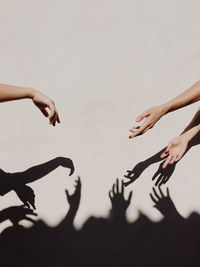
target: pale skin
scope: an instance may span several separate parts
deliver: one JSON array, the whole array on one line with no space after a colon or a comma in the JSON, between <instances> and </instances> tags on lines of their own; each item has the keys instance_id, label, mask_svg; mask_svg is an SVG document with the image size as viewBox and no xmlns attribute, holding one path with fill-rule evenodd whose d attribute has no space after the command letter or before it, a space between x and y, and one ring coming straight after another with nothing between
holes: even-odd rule
<instances>
[{"instance_id":1,"label":"pale skin","mask_svg":"<svg viewBox=\"0 0 200 267\"><path fill-rule=\"evenodd\" d=\"M44 94L38 90L31 88L21 87L4 84L0 84L0 102L4 102L9 101L23 99L31 99L33 102L39 109L43 114L43 115L49 119L49 124L53 125L55 127L56 123L60 123L60 119L55 105L54 101Z\"/></svg>"},{"instance_id":2,"label":"pale skin","mask_svg":"<svg viewBox=\"0 0 200 267\"><path fill-rule=\"evenodd\" d=\"M154 126L159 119L166 114L186 106L194 103L200 100L200 80L191 87L176 97L166 103L158 106L152 107L146 110L140 115L136 118L136 122L142 122L145 118L145 121L139 126L134 126L129 130L132 134L128 137L131 139L139 135L143 134ZM186 150L189 142L200 130L200 123L194 126L191 122L181 135L171 140L168 145L161 157L166 159L163 165L165 169L168 164L172 164L180 160Z\"/></svg>"}]
</instances>

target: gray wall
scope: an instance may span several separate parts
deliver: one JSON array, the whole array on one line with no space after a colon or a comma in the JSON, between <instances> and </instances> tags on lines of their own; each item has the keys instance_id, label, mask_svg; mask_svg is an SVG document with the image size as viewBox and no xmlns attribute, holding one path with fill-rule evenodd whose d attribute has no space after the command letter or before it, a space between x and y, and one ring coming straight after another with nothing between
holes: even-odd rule
<instances>
[{"instance_id":1,"label":"gray wall","mask_svg":"<svg viewBox=\"0 0 200 267\"><path fill-rule=\"evenodd\" d=\"M1 148L0 167L9 172L21 171L35 164L41 163L57 156L65 156L73 158L76 168L76 172L71 179L65 169L60 168L41 180L31 184L37 196L36 201L38 216L54 227L62 218L68 209L64 188L68 188L72 192L74 179L80 174L82 182L82 198L80 207L75 220L76 227L80 227L90 215L106 216L110 208L108 192L117 177L122 178L126 170L155 153L166 145L170 139L178 135L190 120L198 107L198 103L194 105L170 114L165 117L148 133L133 140L128 139L129 129L134 123L136 116L149 106L160 104L180 93L200 79L200 22L199 18L200 2L193 0L189 1L127 0L45 0L0 0L0 82L37 88L53 98L57 104L62 123L56 128L51 127L29 100L0 104L1 119L0 144ZM186 217L194 210L200 211L199 147L194 147L179 163L168 185L173 199L180 213ZM139 179L126 190L133 190L133 197L127 216L131 222L136 219L140 210L154 220L158 220L162 217L153 206L149 196L152 186L151 178L157 169L158 163L148 168ZM14 192L1 197L1 209L13 205L20 204ZM5 222L0 228L4 227L10 223Z\"/></svg>"}]
</instances>

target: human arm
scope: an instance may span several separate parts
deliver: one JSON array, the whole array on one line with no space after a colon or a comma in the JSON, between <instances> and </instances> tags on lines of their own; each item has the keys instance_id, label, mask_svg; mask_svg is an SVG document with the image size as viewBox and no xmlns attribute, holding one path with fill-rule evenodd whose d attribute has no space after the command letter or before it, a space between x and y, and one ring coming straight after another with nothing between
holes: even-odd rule
<instances>
[{"instance_id":1,"label":"human arm","mask_svg":"<svg viewBox=\"0 0 200 267\"><path fill-rule=\"evenodd\" d=\"M60 123L59 115L58 114L54 101L52 100L47 96L38 90L32 88L22 87L4 84L0 84L0 102L4 102L23 99L31 99L36 106L40 109L44 116L49 118L49 123L53 125L54 127L56 124L56 122ZM50 114L49 115L48 108L50 112Z\"/></svg>"},{"instance_id":2,"label":"human arm","mask_svg":"<svg viewBox=\"0 0 200 267\"><path fill-rule=\"evenodd\" d=\"M154 126L157 121L163 116L168 113L176 110L196 102L200 99L200 81L196 82L193 86L186 90L182 93L169 101L163 104L158 106L152 107L144 111L142 114L137 117L136 122L140 122L144 119L145 119L144 123L142 125L138 126L133 126L130 130L131 134L132 133L129 137L130 139L135 137L144 133Z\"/></svg>"}]
</instances>

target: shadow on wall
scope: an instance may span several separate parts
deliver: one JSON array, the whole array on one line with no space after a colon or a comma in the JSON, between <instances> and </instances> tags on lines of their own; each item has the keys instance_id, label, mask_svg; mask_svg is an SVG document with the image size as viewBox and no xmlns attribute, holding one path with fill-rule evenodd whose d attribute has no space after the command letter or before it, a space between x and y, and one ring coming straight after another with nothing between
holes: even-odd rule
<instances>
[{"instance_id":1,"label":"shadow on wall","mask_svg":"<svg viewBox=\"0 0 200 267\"><path fill-rule=\"evenodd\" d=\"M68 158L62 157L58 157L56 158L51 160L47 162L30 168L23 172L14 173L10 173L4 172L1 168L0 171L0 195L2 196L13 190L14 190L19 198L23 203L23 204L29 208L31 205L34 210L35 208L35 195L33 189L29 186L25 185L27 184L35 181L40 179L48 174L60 166L71 169L70 170L70 176L73 174L74 170L74 166L72 160Z\"/></svg>"},{"instance_id":2,"label":"shadow on wall","mask_svg":"<svg viewBox=\"0 0 200 267\"><path fill-rule=\"evenodd\" d=\"M35 211L23 206L13 207L3 210L0 214L1 222L8 219L13 223L13 226L8 228L2 233L0 241L1 251L0 266L12 266L16 267L20 266L40 266L55 267L70 266L88 267L119 266L123 267L130 266L146 267L150 266L169 267L199 266L200 256L198 249L200 244L200 216L196 214L192 214L188 219L184 219L178 212L170 196L169 189L164 193L161 188L155 189L154 187L150 194L150 198L153 202L154 207L160 211L164 217L162 221L154 223L148 219L145 215L141 214L135 223L128 223L126 220L126 211L132 199L132 192L129 193L128 197L125 197L125 185L117 180L109 194L112 207L109 218L97 218L93 217L89 218L80 231L76 231L73 226L73 222L79 206L81 197L81 182L79 177L76 183L74 194L70 195L66 189L66 197L70 207L65 217L57 227L51 228L41 221L34 222ZM23 219L30 220L34 223L33 227L26 229L18 223Z\"/></svg>"},{"instance_id":3,"label":"shadow on wall","mask_svg":"<svg viewBox=\"0 0 200 267\"><path fill-rule=\"evenodd\" d=\"M179 161L172 164L168 164L166 168L162 168L162 166L164 162L163 158L160 157L162 154L166 149L166 147L154 155L143 161L135 165L132 170L127 170L127 174L123 176L129 180L123 183L125 184L123 185L127 186L129 185L139 178L144 171L150 166L153 164L161 161L161 162L155 174L153 175L152 180L155 181L155 186L161 186L167 183L171 177ZM189 151L192 147L200 144L200 133L198 133L189 143L187 148L183 156ZM199 111L198 113L198 114L200 118Z\"/></svg>"}]
</instances>

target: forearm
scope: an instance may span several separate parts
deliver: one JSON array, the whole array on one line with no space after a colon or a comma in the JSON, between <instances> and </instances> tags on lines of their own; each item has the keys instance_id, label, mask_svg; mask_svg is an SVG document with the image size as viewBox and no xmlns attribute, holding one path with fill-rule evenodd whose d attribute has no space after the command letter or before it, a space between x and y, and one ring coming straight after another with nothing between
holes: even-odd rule
<instances>
[{"instance_id":1,"label":"forearm","mask_svg":"<svg viewBox=\"0 0 200 267\"><path fill-rule=\"evenodd\" d=\"M4 102L14 100L28 98L32 98L33 94L34 96L35 89L28 88L24 87L21 87L4 84L0 84L0 102Z\"/></svg>"},{"instance_id":2,"label":"forearm","mask_svg":"<svg viewBox=\"0 0 200 267\"><path fill-rule=\"evenodd\" d=\"M183 131L181 134L183 134L195 126L198 126L196 125L200 124L200 110L198 110L192 120L188 125Z\"/></svg>"},{"instance_id":3,"label":"forearm","mask_svg":"<svg viewBox=\"0 0 200 267\"><path fill-rule=\"evenodd\" d=\"M59 157L45 163L32 167L23 172L15 173L11 174L10 177L12 183L16 183L16 185L30 183L39 179L45 176L54 170L61 165L60 159Z\"/></svg>"},{"instance_id":4,"label":"forearm","mask_svg":"<svg viewBox=\"0 0 200 267\"><path fill-rule=\"evenodd\" d=\"M162 105L162 109L164 110L164 113L167 113L178 109L188 105L194 103L199 100L200 100L200 81L199 81L196 83L191 87L176 97L166 103Z\"/></svg>"},{"instance_id":5,"label":"forearm","mask_svg":"<svg viewBox=\"0 0 200 267\"><path fill-rule=\"evenodd\" d=\"M189 130L185 132L183 133L185 134L183 134L187 141L188 142L190 142L193 138L193 137L197 135L197 134L200 130L200 124L199 124L195 126Z\"/></svg>"}]
</instances>

